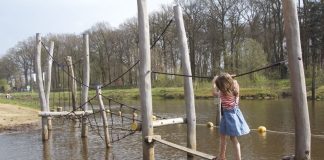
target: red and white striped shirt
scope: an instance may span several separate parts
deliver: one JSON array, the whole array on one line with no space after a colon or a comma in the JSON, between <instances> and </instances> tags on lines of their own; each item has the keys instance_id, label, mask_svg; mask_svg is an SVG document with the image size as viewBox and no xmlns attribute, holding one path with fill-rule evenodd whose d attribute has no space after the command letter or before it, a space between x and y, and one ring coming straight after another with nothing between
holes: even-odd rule
<instances>
[{"instance_id":1,"label":"red and white striped shirt","mask_svg":"<svg viewBox=\"0 0 324 160\"><path fill-rule=\"evenodd\" d=\"M239 101L239 97L237 96L232 95L228 95L220 93L221 104L224 109L233 109L236 105L237 107L237 105Z\"/></svg>"}]
</instances>

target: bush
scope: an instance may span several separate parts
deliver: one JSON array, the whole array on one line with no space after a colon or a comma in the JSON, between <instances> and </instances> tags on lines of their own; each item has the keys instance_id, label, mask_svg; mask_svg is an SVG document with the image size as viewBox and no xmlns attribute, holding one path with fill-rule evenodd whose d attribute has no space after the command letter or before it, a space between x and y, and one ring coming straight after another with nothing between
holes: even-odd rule
<instances>
[{"instance_id":1,"label":"bush","mask_svg":"<svg viewBox=\"0 0 324 160\"><path fill-rule=\"evenodd\" d=\"M10 85L8 85L7 81L5 79L1 79L0 82L0 92L5 93L10 91Z\"/></svg>"}]
</instances>

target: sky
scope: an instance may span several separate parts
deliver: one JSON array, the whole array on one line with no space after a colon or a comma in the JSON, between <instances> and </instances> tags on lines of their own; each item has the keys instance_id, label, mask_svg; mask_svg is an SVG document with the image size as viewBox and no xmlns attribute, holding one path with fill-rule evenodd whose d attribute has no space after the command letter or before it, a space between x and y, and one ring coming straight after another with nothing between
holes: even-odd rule
<instances>
[{"instance_id":1,"label":"sky","mask_svg":"<svg viewBox=\"0 0 324 160\"><path fill-rule=\"evenodd\" d=\"M117 27L128 19L133 17L137 17L137 0L0 0L0 57L4 55L8 50L10 48L14 47L18 42L26 39L31 36L35 36L36 33L40 33L43 35L50 33L69 33L80 34L98 22L108 22L113 27ZM149 13L160 10L162 5L173 4L173 0L147 0L147 4Z\"/></svg>"}]
</instances>

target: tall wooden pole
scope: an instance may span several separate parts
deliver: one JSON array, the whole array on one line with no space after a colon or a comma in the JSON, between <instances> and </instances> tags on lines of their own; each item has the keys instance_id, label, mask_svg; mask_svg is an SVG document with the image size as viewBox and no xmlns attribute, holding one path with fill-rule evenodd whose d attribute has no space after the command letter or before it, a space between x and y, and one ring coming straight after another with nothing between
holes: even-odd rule
<instances>
[{"instance_id":1,"label":"tall wooden pole","mask_svg":"<svg viewBox=\"0 0 324 160\"><path fill-rule=\"evenodd\" d=\"M296 5L294 0L283 0L283 8L284 26L284 30L287 41L288 61L289 65L290 75L292 94L293 107L295 120L295 160L309 160L311 156L311 136L309 118L307 100L306 93L306 89L303 64L302 57L299 26Z\"/></svg>"},{"instance_id":2,"label":"tall wooden pole","mask_svg":"<svg viewBox=\"0 0 324 160\"><path fill-rule=\"evenodd\" d=\"M52 60L54 49L54 43L55 42L51 41L50 46L49 53L47 61L47 67L46 82L45 80L46 84L45 91L46 102L48 110L49 110L50 106L50 100L49 102L51 87L51 78L52 66L53 58ZM52 130L52 118L50 117L48 117L48 129L51 130Z\"/></svg>"},{"instance_id":3,"label":"tall wooden pole","mask_svg":"<svg viewBox=\"0 0 324 160\"><path fill-rule=\"evenodd\" d=\"M41 111L47 111L48 113L49 109L47 107L45 94L44 89L42 72L41 67L41 46L42 48L41 41L41 37L39 33L37 33L36 36L36 51L35 62L36 68L35 66L36 72L36 81L38 85L39 98L40 102ZM46 116L42 116L42 140L44 141L48 140L48 125L47 118Z\"/></svg>"},{"instance_id":4,"label":"tall wooden pole","mask_svg":"<svg viewBox=\"0 0 324 160\"><path fill-rule=\"evenodd\" d=\"M195 100L192 81L192 77L184 77L184 82L185 102L186 106L187 124L187 147L196 150L196 121L195 104ZM183 71L185 75L192 75L190 62L189 51L188 47L186 34L184 24L182 13L180 6L174 6L175 21L176 23L178 36L179 38L179 45L182 56Z\"/></svg>"},{"instance_id":5,"label":"tall wooden pole","mask_svg":"<svg viewBox=\"0 0 324 160\"><path fill-rule=\"evenodd\" d=\"M106 148L110 148L111 147L110 140L108 125L108 122L105 109L104 104L102 98L101 92L101 88L100 87L102 86L97 86L96 92L98 97L99 102L100 112L102 118L103 124L103 128L104 132L105 142Z\"/></svg>"},{"instance_id":6,"label":"tall wooden pole","mask_svg":"<svg viewBox=\"0 0 324 160\"><path fill-rule=\"evenodd\" d=\"M153 112L152 107L151 81L151 75L150 71L151 67L150 46L149 35L149 23L147 9L147 4L146 0L137 0L138 10L139 40L140 64L139 74L140 76L140 93L141 99L142 121L142 128L143 150L143 159L148 160L154 160L154 147L153 143L148 143L144 141L147 136L153 136L153 132L152 115Z\"/></svg>"},{"instance_id":7,"label":"tall wooden pole","mask_svg":"<svg viewBox=\"0 0 324 160\"><path fill-rule=\"evenodd\" d=\"M89 50L89 35L87 34L83 34L83 49L84 53L83 57L84 62L83 69L83 84L85 85L82 85L81 105L84 104L83 109L85 111L89 110L88 109L88 103L87 105L88 97L88 92L89 88L88 87L90 83L90 69ZM86 122L88 118L84 117L82 119L82 130L81 137L87 137L88 133L88 127Z\"/></svg>"},{"instance_id":8,"label":"tall wooden pole","mask_svg":"<svg viewBox=\"0 0 324 160\"><path fill-rule=\"evenodd\" d=\"M77 84L75 78L74 70L72 61L72 57L71 56L67 56L66 58L66 62L68 66L69 71L69 75L70 74L68 78L71 80L69 81L73 84L69 84L71 85L70 88L72 95L72 106L74 111L76 110L76 106L77 92Z\"/></svg>"}]
</instances>

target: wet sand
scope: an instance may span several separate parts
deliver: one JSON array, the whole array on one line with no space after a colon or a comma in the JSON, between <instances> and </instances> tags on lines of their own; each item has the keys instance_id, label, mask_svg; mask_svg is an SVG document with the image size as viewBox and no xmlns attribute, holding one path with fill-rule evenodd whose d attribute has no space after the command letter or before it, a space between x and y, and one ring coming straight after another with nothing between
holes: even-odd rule
<instances>
[{"instance_id":1,"label":"wet sand","mask_svg":"<svg viewBox=\"0 0 324 160\"><path fill-rule=\"evenodd\" d=\"M22 131L30 129L34 129L38 127L39 127L40 119L38 116L38 111L33 109L28 108L9 104L0 104L0 132L15 131Z\"/></svg>"}]
</instances>

